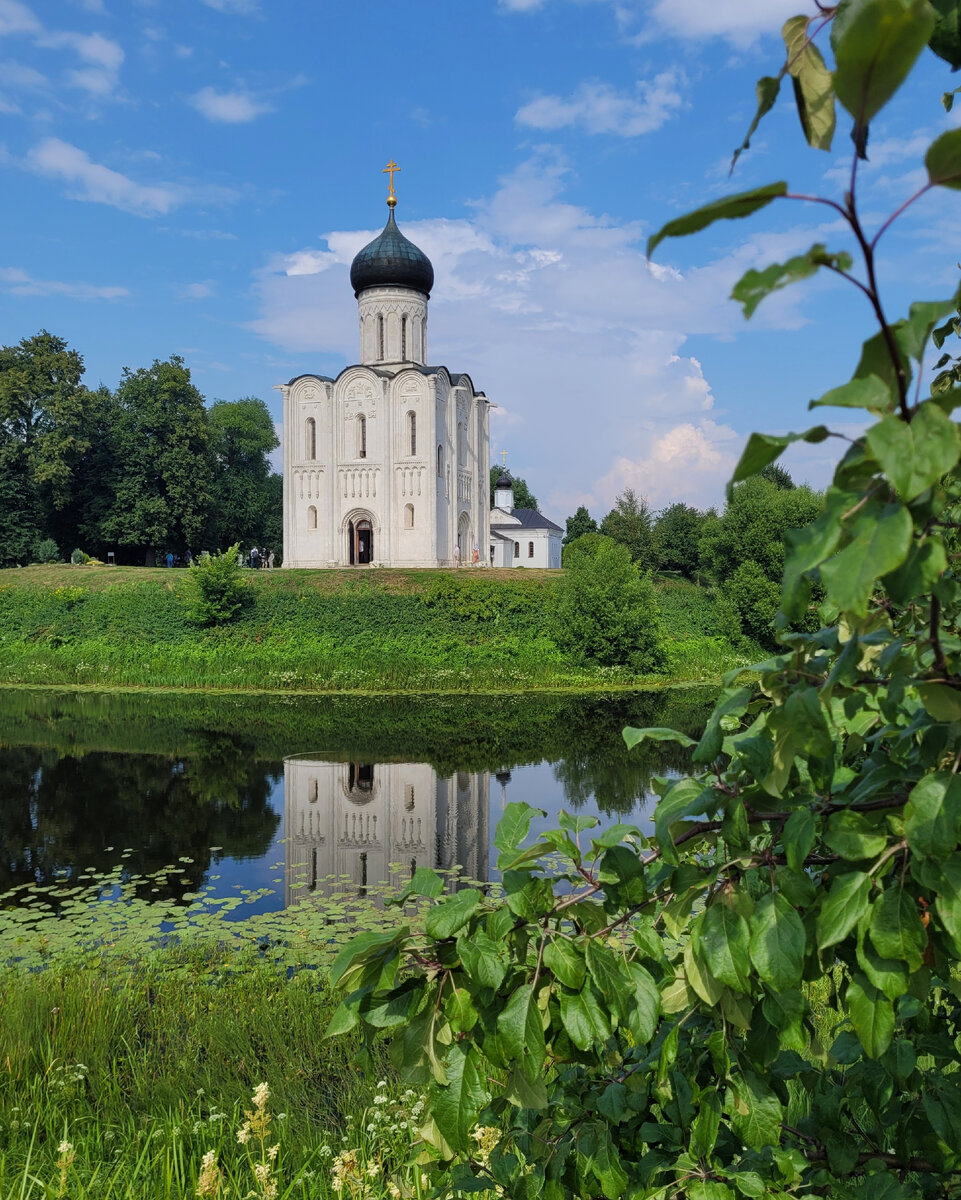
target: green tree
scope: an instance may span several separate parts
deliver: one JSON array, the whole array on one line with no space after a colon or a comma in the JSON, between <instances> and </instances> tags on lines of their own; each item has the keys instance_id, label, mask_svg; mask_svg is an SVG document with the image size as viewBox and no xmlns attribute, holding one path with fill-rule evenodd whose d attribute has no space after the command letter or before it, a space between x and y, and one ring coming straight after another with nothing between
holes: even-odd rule
<instances>
[{"instance_id":1,"label":"green tree","mask_svg":"<svg viewBox=\"0 0 961 1200\"><path fill-rule=\"evenodd\" d=\"M524 845L537 809L510 804L495 836L504 900L470 889L442 898L443 879L419 871L405 891L426 905L422 925L362 936L341 952L331 974L346 996L330 1030L391 1031L396 1063L425 1089L440 1192L498 1187L513 1197L714 1200L828 1196L835 1200L933 1200L961 1189L961 1045L961 780L961 578L944 545L961 519L961 427L952 417L961 401L955 390L925 395L910 384L936 323L957 307L958 297L913 304L905 317L890 321L879 290L877 246L894 217L933 187L961 188L961 127L943 131L925 152L926 182L887 219L866 230L856 180L869 124L896 93L925 46L961 66L957 5L916 0L844 0L784 24L785 64L778 77L761 79L751 136L790 73L804 137L816 148L830 148L838 102L852 119L854 149L841 200L829 202L854 254L818 245L789 262L747 272L733 291L749 316L768 293L824 268L852 277L877 319L853 378L815 403L865 411L867 428L838 463L822 512L787 539L777 654L727 682L699 741L660 727L623 731L628 746L671 739L691 749L692 774L658 781L652 836L625 825L589 836L590 819L562 815L559 827ZM779 182L724 198L668 223L647 245L749 215L773 201L809 200ZM799 435L752 435L731 480L740 484L774 461L792 440L822 441L829 431L820 424ZM811 633L792 630L817 582L825 589L827 625ZM830 27L833 72L811 39ZM478 1124L495 1127L481 1154L473 1131Z\"/></svg>"},{"instance_id":2,"label":"green tree","mask_svg":"<svg viewBox=\"0 0 961 1200\"><path fill-rule=\"evenodd\" d=\"M646 499L638 496L633 489L628 488L616 498L613 508L600 523L600 532L627 547L633 560L643 569L650 570L656 566L652 516Z\"/></svg>"},{"instance_id":3,"label":"green tree","mask_svg":"<svg viewBox=\"0 0 961 1200\"><path fill-rule=\"evenodd\" d=\"M213 542L219 548L231 543L269 545L268 532L276 529L277 522L271 520L271 509L278 499L271 482L269 455L279 444L267 405L257 397L246 397L236 401L216 400L208 410L208 424L215 465L212 510Z\"/></svg>"},{"instance_id":4,"label":"green tree","mask_svg":"<svg viewBox=\"0 0 961 1200\"><path fill-rule=\"evenodd\" d=\"M231 622L252 601L252 595L239 560L240 543L235 543L222 553L204 554L194 560L189 570L186 595L188 612L191 619L204 626L222 625Z\"/></svg>"},{"instance_id":5,"label":"green tree","mask_svg":"<svg viewBox=\"0 0 961 1200\"><path fill-rule=\"evenodd\" d=\"M90 420L94 398L82 384L83 358L63 340L42 329L36 336L22 339L16 346L0 347L0 510L8 518L11 500L20 512L0 534L0 560L6 564L24 561L31 545L42 537L54 537L62 551L77 513L76 496L77 470L91 444Z\"/></svg>"},{"instance_id":6,"label":"green tree","mask_svg":"<svg viewBox=\"0 0 961 1200\"><path fill-rule=\"evenodd\" d=\"M676 503L660 511L655 517L652 530L656 567L658 571L676 573L692 580L697 577L700 563L699 546L705 515L689 505Z\"/></svg>"},{"instance_id":7,"label":"green tree","mask_svg":"<svg viewBox=\"0 0 961 1200\"><path fill-rule=\"evenodd\" d=\"M166 361L155 360L150 368L126 369L117 393L117 453L122 469L117 482L113 509L101 524L106 537L152 564L155 550L198 550L208 525L212 494L213 471L206 411L202 395L191 383L189 370L178 355Z\"/></svg>"},{"instance_id":8,"label":"green tree","mask_svg":"<svg viewBox=\"0 0 961 1200\"><path fill-rule=\"evenodd\" d=\"M580 505L574 515L566 518L566 532L563 541L564 546L587 533L596 533L598 529L597 522L590 516L586 506Z\"/></svg>"},{"instance_id":9,"label":"green tree","mask_svg":"<svg viewBox=\"0 0 961 1200\"><path fill-rule=\"evenodd\" d=\"M665 664L655 593L651 581L640 573L627 548L603 536L588 534L579 540L578 547L590 540L591 546L576 554L572 543L558 593L555 621L555 640L575 660L607 666L625 666L638 673L649 673L662 670Z\"/></svg>"},{"instance_id":10,"label":"green tree","mask_svg":"<svg viewBox=\"0 0 961 1200\"><path fill-rule=\"evenodd\" d=\"M527 508L539 511L538 501L529 488L524 479L510 476L513 485L514 503L514 508ZM491 467L490 472L490 506L494 507L494 492L497 481L505 472L499 467Z\"/></svg>"}]
</instances>

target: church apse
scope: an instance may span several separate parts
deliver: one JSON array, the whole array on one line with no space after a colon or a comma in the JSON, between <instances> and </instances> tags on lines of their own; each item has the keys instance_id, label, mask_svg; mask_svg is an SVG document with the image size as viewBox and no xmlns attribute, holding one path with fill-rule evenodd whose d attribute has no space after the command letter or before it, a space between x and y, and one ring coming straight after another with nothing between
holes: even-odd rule
<instances>
[{"instance_id":1,"label":"church apse","mask_svg":"<svg viewBox=\"0 0 961 1200\"><path fill-rule=\"evenodd\" d=\"M382 883L401 888L419 866L448 871L458 866L463 876L487 881L489 868L489 775L485 772L442 777L427 763L377 763L356 759L342 763L299 756L285 759L285 904L332 894L346 885L359 891Z\"/></svg>"}]
</instances>

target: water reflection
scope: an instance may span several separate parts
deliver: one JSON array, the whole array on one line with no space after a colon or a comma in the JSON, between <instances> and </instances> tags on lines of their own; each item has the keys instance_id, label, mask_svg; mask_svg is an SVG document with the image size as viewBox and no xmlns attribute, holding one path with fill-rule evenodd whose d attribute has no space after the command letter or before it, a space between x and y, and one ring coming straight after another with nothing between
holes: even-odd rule
<instances>
[{"instance_id":1,"label":"water reflection","mask_svg":"<svg viewBox=\"0 0 961 1200\"><path fill-rule=\"evenodd\" d=\"M324 895L347 879L360 890L381 882L401 887L419 866L446 871L456 868L475 880L489 879L490 777L487 772L460 772L445 778L427 763L350 761L338 762L307 756L290 757L284 763L285 904L313 893Z\"/></svg>"}]
</instances>

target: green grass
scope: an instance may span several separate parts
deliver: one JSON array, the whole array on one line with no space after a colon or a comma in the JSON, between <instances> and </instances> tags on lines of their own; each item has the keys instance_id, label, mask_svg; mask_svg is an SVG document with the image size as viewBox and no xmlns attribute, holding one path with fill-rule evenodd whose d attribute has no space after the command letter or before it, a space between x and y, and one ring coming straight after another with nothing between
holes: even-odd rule
<instances>
[{"instance_id":1,"label":"green grass","mask_svg":"<svg viewBox=\"0 0 961 1200\"><path fill-rule=\"evenodd\" d=\"M605 689L651 684L716 680L726 669L751 662L753 654L732 631L729 611L712 591L679 581L663 581L658 592L670 668L665 676L637 676L627 669L578 665L560 651L552 638L552 616L561 575L545 571L249 571L251 601L237 620L222 628L202 629L190 621L186 600L187 572L162 569L44 566L0 572L0 684L104 687L169 687L231 691L459 693Z\"/></svg>"}]
</instances>

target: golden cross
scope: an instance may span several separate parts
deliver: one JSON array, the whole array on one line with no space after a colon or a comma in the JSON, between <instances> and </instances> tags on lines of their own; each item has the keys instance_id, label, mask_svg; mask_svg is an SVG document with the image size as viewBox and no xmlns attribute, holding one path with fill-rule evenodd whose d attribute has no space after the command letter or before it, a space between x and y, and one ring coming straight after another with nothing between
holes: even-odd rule
<instances>
[{"instance_id":1,"label":"golden cross","mask_svg":"<svg viewBox=\"0 0 961 1200\"><path fill-rule=\"evenodd\" d=\"M392 208L396 203L396 198L394 190L394 176L395 172L400 172L401 168L391 159L387 166L381 172L389 174L389 186L388 203Z\"/></svg>"},{"instance_id":2,"label":"golden cross","mask_svg":"<svg viewBox=\"0 0 961 1200\"><path fill-rule=\"evenodd\" d=\"M502 461L502 466L506 468L506 463L507 453L506 449L501 451Z\"/></svg>"}]
</instances>

